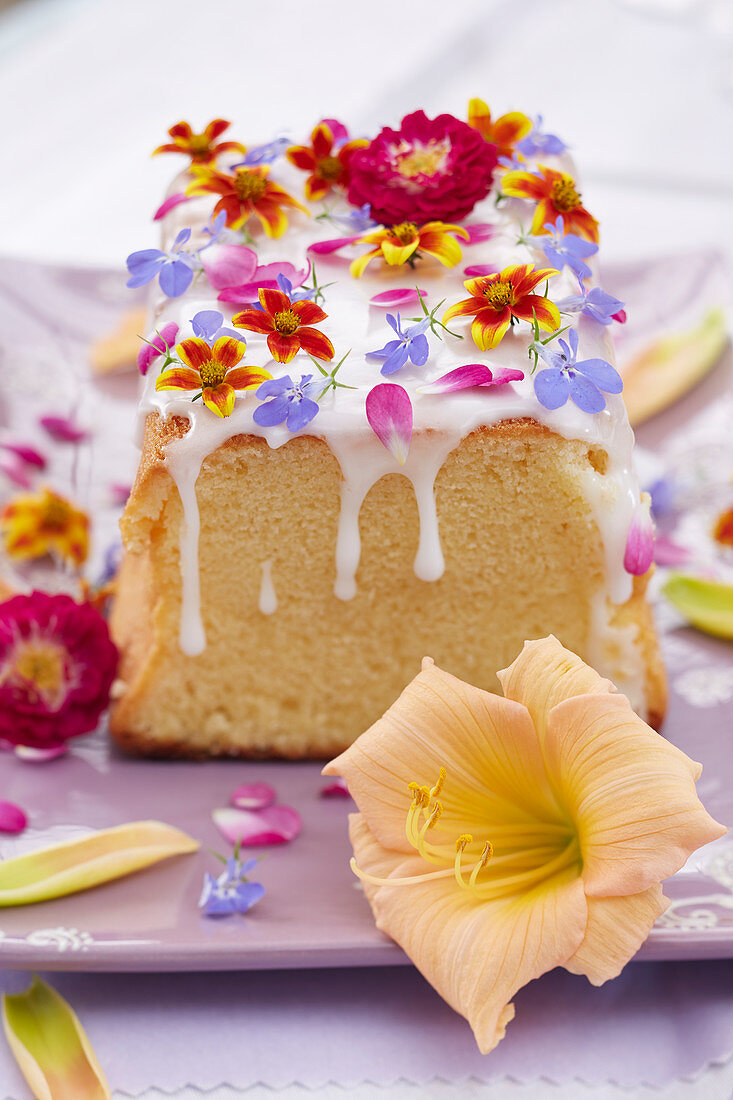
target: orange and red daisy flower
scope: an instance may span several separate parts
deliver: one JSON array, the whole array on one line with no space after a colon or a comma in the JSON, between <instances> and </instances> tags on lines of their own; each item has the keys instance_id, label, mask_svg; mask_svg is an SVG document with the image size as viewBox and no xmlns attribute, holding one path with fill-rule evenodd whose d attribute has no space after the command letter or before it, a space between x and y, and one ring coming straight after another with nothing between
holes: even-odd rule
<instances>
[{"instance_id":1,"label":"orange and red daisy flower","mask_svg":"<svg viewBox=\"0 0 733 1100\"><path fill-rule=\"evenodd\" d=\"M493 120L488 105L481 99L473 98L469 101L468 114L468 124L481 133L485 140L496 145L497 155L509 158L512 157L516 143L526 136L532 128L532 121L521 112L511 112Z\"/></svg>"},{"instance_id":2,"label":"orange and red daisy flower","mask_svg":"<svg viewBox=\"0 0 733 1100\"><path fill-rule=\"evenodd\" d=\"M536 269L531 265L516 265L505 268L500 272L468 280L463 284L471 296L449 307L443 318L444 324L456 316L474 315L471 331L476 344L481 350L491 350L499 344L513 322L519 320L532 322L535 316L539 327L545 331L554 331L560 327L561 321L558 307L545 296L532 293L539 283L557 274L554 269Z\"/></svg>"},{"instance_id":3,"label":"orange and red daisy flower","mask_svg":"<svg viewBox=\"0 0 733 1100\"><path fill-rule=\"evenodd\" d=\"M469 234L463 227L439 221L432 221L420 226L412 222L404 222L375 230L367 234L354 243L372 244L377 246L352 262L350 269L353 276L360 277L372 259L380 257L389 265L396 266L412 261L422 254L432 255L445 266L452 267L460 261L462 254L455 235L469 239Z\"/></svg>"},{"instance_id":4,"label":"orange and red daisy flower","mask_svg":"<svg viewBox=\"0 0 733 1100\"><path fill-rule=\"evenodd\" d=\"M178 153L190 156L192 164L206 165L214 162L219 154L228 151L245 153L246 149L242 144L232 141L216 142L217 138L228 129L231 123L223 119L215 119L207 125L201 133L194 132L188 122L180 121L167 131L173 142L164 144L154 150L153 155L165 152Z\"/></svg>"},{"instance_id":5,"label":"orange and red daisy flower","mask_svg":"<svg viewBox=\"0 0 733 1100\"><path fill-rule=\"evenodd\" d=\"M537 203L530 233L535 234L547 233L546 224L550 223L554 225L559 217L563 216L565 232L576 234L595 243L599 242L598 223L581 203L581 196L576 188L574 179L569 174L539 165L540 176L522 171L508 171L502 179L501 190L504 195L529 199Z\"/></svg>"},{"instance_id":6,"label":"orange and red daisy flower","mask_svg":"<svg viewBox=\"0 0 733 1100\"><path fill-rule=\"evenodd\" d=\"M287 219L281 207L289 206L308 213L304 206L277 184L268 179L270 166L236 167L232 173L225 173L204 165L195 165L191 167L195 178L186 191L186 195L216 194L220 197L214 208L214 217L222 211L226 212L226 225L234 229L241 227L254 215L259 219L266 234L274 238L280 237L287 227Z\"/></svg>"},{"instance_id":7,"label":"orange and red daisy flower","mask_svg":"<svg viewBox=\"0 0 733 1100\"><path fill-rule=\"evenodd\" d=\"M292 146L286 150L287 159L296 167L310 173L305 184L305 195L311 201L322 199L334 186L347 187L349 180L349 163L355 151L368 145L366 140L358 139L344 143L334 151L335 136L330 126L324 120L315 127L311 135L311 146Z\"/></svg>"},{"instance_id":8,"label":"orange and red daisy flower","mask_svg":"<svg viewBox=\"0 0 733 1100\"><path fill-rule=\"evenodd\" d=\"M47 488L35 493L19 494L12 498L0 511L0 530L5 550L9 557L23 562L52 554L76 567L82 565L88 555L89 529L89 517L69 501Z\"/></svg>"},{"instance_id":9,"label":"orange and red daisy flower","mask_svg":"<svg viewBox=\"0 0 733 1100\"><path fill-rule=\"evenodd\" d=\"M293 301L281 290L261 288L258 293L262 309L248 308L233 316L232 325L267 335L267 342L271 355L278 362L289 363L301 348L315 358L330 361L334 355L334 349L330 339L310 325L326 320L327 314L313 302L307 299Z\"/></svg>"},{"instance_id":10,"label":"orange and red daisy flower","mask_svg":"<svg viewBox=\"0 0 733 1100\"><path fill-rule=\"evenodd\" d=\"M235 391L253 389L273 376L263 368L245 365L238 366L245 350L245 343L232 337L222 336L211 346L202 338L190 337L176 345L175 351L182 364L163 371L156 381L156 390L169 390L200 391L204 404L213 412L222 418L230 415L234 409Z\"/></svg>"}]
</instances>

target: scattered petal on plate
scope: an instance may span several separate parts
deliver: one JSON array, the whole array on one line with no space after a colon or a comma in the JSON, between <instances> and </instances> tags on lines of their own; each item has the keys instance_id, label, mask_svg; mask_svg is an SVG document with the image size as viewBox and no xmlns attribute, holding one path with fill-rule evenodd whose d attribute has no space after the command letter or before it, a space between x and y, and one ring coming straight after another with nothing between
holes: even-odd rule
<instances>
[{"instance_id":1,"label":"scattered petal on plate","mask_svg":"<svg viewBox=\"0 0 733 1100\"><path fill-rule=\"evenodd\" d=\"M486 264L475 264L464 267L464 273L467 277L472 278L498 273L500 269L494 265Z\"/></svg>"},{"instance_id":2,"label":"scattered petal on plate","mask_svg":"<svg viewBox=\"0 0 733 1100\"><path fill-rule=\"evenodd\" d=\"M24 463L35 467L40 470L45 470L47 463L46 458L34 447L24 444L18 444L10 442L2 442L0 447L14 455Z\"/></svg>"},{"instance_id":3,"label":"scattered petal on plate","mask_svg":"<svg viewBox=\"0 0 733 1100\"><path fill-rule=\"evenodd\" d=\"M121 483L115 482L110 484L109 489L111 500L114 506L124 507L129 497L132 486L128 483Z\"/></svg>"},{"instance_id":4,"label":"scattered petal on plate","mask_svg":"<svg viewBox=\"0 0 733 1100\"><path fill-rule=\"evenodd\" d=\"M91 433L78 425L69 417L51 416L44 416L38 419L41 426L56 442L78 443L90 437Z\"/></svg>"},{"instance_id":5,"label":"scattered petal on plate","mask_svg":"<svg viewBox=\"0 0 733 1100\"><path fill-rule=\"evenodd\" d=\"M14 803L0 799L0 833L13 834L17 834L21 832L26 828L28 821L27 816L23 810Z\"/></svg>"},{"instance_id":6,"label":"scattered petal on plate","mask_svg":"<svg viewBox=\"0 0 733 1100\"><path fill-rule=\"evenodd\" d=\"M34 976L31 986L24 993L3 995L2 1011L5 1034L14 1057L33 1095L39 1100L110 1100L111 1093L104 1074L80 1022L68 1003L48 984Z\"/></svg>"},{"instance_id":7,"label":"scattered petal on plate","mask_svg":"<svg viewBox=\"0 0 733 1100\"><path fill-rule=\"evenodd\" d=\"M733 585L683 574L676 573L671 575L662 590L664 594L677 610L696 628L706 633L733 640Z\"/></svg>"},{"instance_id":8,"label":"scattered petal on plate","mask_svg":"<svg viewBox=\"0 0 733 1100\"><path fill-rule=\"evenodd\" d=\"M627 320L627 314L625 309L621 309L616 313L612 315L612 319L618 322L618 323L625 324Z\"/></svg>"},{"instance_id":9,"label":"scattered petal on plate","mask_svg":"<svg viewBox=\"0 0 733 1100\"><path fill-rule=\"evenodd\" d=\"M69 747L67 741L59 744L43 748L39 748L25 745L14 746L15 755L20 759L26 762L33 763L44 763L58 758L67 754Z\"/></svg>"},{"instance_id":10,"label":"scattered petal on plate","mask_svg":"<svg viewBox=\"0 0 733 1100\"><path fill-rule=\"evenodd\" d=\"M468 233L467 245L473 245L484 242L492 238L496 232L496 227L488 223L475 223L473 224L466 224L464 227Z\"/></svg>"},{"instance_id":11,"label":"scattered petal on plate","mask_svg":"<svg viewBox=\"0 0 733 1100\"><path fill-rule=\"evenodd\" d=\"M382 444L396 459L403 466L407 458L412 434L413 412L409 395L403 387L393 383L382 383L375 386L367 395L365 405L367 420Z\"/></svg>"},{"instance_id":12,"label":"scattered petal on plate","mask_svg":"<svg viewBox=\"0 0 733 1100\"><path fill-rule=\"evenodd\" d=\"M341 778L337 777L323 787L320 792L320 797L325 798L333 798L337 799L352 798L345 781Z\"/></svg>"},{"instance_id":13,"label":"scattered petal on plate","mask_svg":"<svg viewBox=\"0 0 733 1100\"><path fill-rule=\"evenodd\" d=\"M316 242L310 245L308 249L309 251L319 255L326 255L335 252L342 248L355 243L362 239L361 235L334 239Z\"/></svg>"},{"instance_id":14,"label":"scattered petal on plate","mask_svg":"<svg viewBox=\"0 0 733 1100\"><path fill-rule=\"evenodd\" d=\"M387 308L396 308L407 305L418 300L418 287L410 288L397 288L381 292L373 296L370 300L370 304ZM427 296L427 291L420 289L419 294L422 298Z\"/></svg>"},{"instance_id":15,"label":"scattered petal on plate","mask_svg":"<svg viewBox=\"0 0 733 1100\"><path fill-rule=\"evenodd\" d=\"M417 387L417 392L425 394L440 394L469 388L494 386L524 379L524 374L521 370L499 367L490 368L484 363L464 364L431 382Z\"/></svg>"},{"instance_id":16,"label":"scattered petal on plate","mask_svg":"<svg viewBox=\"0 0 733 1100\"><path fill-rule=\"evenodd\" d=\"M244 847L254 847L275 844L282 844L292 840L301 832L302 822L300 816L293 808L282 805L272 805L257 811L235 808L222 808L213 811L212 818L215 824L227 841L234 845L238 843Z\"/></svg>"},{"instance_id":17,"label":"scattered petal on plate","mask_svg":"<svg viewBox=\"0 0 733 1100\"><path fill-rule=\"evenodd\" d=\"M268 784L261 781L242 785L235 790L231 797L231 805L242 809L259 810L271 805L276 800L276 791Z\"/></svg>"},{"instance_id":18,"label":"scattered petal on plate","mask_svg":"<svg viewBox=\"0 0 733 1100\"><path fill-rule=\"evenodd\" d=\"M142 821L115 827L0 862L0 907L35 903L75 893L124 876L167 858L196 851L200 845L185 833L169 825L155 821Z\"/></svg>"},{"instance_id":19,"label":"scattered petal on plate","mask_svg":"<svg viewBox=\"0 0 733 1100\"><path fill-rule=\"evenodd\" d=\"M25 489L31 489L33 484L32 480L28 472L27 467L16 455L10 454L0 454L0 471L7 479L20 488Z\"/></svg>"},{"instance_id":20,"label":"scattered petal on plate","mask_svg":"<svg viewBox=\"0 0 733 1100\"><path fill-rule=\"evenodd\" d=\"M168 212L184 202L190 201L188 196L180 192L168 196L155 212L152 220L159 220L165 216Z\"/></svg>"},{"instance_id":21,"label":"scattered petal on plate","mask_svg":"<svg viewBox=\"0 0 733 1100\"><path fill-rule=\"evenodd\" d=\"M657 565L664 567L674 567L686 564L691 559L691 552L686 548L676 543L666 535L658 535L655 537L654 550L654 560Z\"/></svg>"}]
</instances>

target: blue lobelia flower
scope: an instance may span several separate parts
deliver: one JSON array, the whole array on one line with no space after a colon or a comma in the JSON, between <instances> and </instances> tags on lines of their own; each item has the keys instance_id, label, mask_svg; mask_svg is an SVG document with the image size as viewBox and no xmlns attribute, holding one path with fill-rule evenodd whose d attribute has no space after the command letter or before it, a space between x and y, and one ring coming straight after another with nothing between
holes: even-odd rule
<instances>
[{"instance_id":1,"label":"blue lobelia flower","mask_svg":"<svg viewBox=\"0 0 733 1100\"><path fill-rule=\"evenodd\" d=\"M293 142L287 138L279 137L268 143L255 146L248 150L244 158L233 167L243 166L248 167L259 165L268 165L274 163Z\"/></svg>"},{"instance_id":2,"label":"blue lobelia flower","mask_svg":"<svg viewBox=\"0 0 733 1100\"><path fill-rule=\"evenodd\" d=\"M230 858L226 863L225 870L216 878L208 872L205 873L203 889L198 905L207 916L224 916L236 913L245 914L265 893L264 887L259 883L249 881L246 877L256 866L257 860L252 858L243 863L237 858Z\"/></svg>"},{"instance_id":3,"label":"blue lobelia flower","mask_svg":"<svg viewBox=\"0 0 733 1100\"><path fill-rule=\"evenodd\" d=\"M402 331L400 313L396 316L387 313L386 320L397 334L398 339L389 341L383 348L366 354L365 359L384 360L381 370L382 375L387 376L401 369L409 360L413 365L421 366L428 360L429 346L425 331L430 326L430 318L428 317Z\"/></svg>"},{"instance_id":4,"label":"blue lobelia flower","mask_svg":"<svg viewBox=\"0 0 733 1100\"><path fill-rule=\"evenodd\" d=\"M562 312L578 313L590 317L604 325L609 325L617 313L624 309L624 302L607 293L599 287L593 287L590 291L584 291L577 295L572 295L556 302L558 309Z\"/></svg>"},{"instance_id":5,"label":"blue lobelia flower","mask_svg":"<svg viewBox=\"0 0 733 1100\"><path fill-rule=\"evenodd\" d=\"M560 214L555 224L547 223L542 227L547 231L547 235L532 236L526 239L532 246L541 249L549 262L560 272L566 265L581 280L591 274L591 268L583 261L588 257L597 253L599 247L595 244L571 233L564 233L564 218Z\"/></svg>"},{"instance_id":6,"label":"blue lobelia flower","mask_svg":"<svg viewBox=\"0 0 733 1100\"><path fill-rule=\"evenodd\" d=\"M209 238L208 242L198 251L201 252L215 244L241 244L242 240L241 233L230 229L226 225L226 211L220 211L202 230L203 235Z\"/></svg>"},{"instance_id":7,"label":"blue lobelia flower","mask_svg":"<svg viewBox=\"0 0 733 1100\"><path fill-rule=\"evenodd\" d=\"M211 310L203 310L196 313L191 321L194 335L206 341L209 345L213 345L221 336L232 337L245 344L243 333L224 326L224 317L219 311Z\"/></svg>"},{"instance_id":8,"label":"blue lobelia flower","mask_svg":"<svg viewBox=\"0 0 733 1100\"><path fill-rule=\"evenodd\" d=\"M352 209L349 213L345 214L331 213L329 218L348 233L354 235L366 232L375 227L378 223L373 220L371 216L371 207L369 203L365 203L361 207Z\"/></svg>"},{"instance_id":9,"label":"blue lobelia flower","mask_svg":"<svg viewBox=\"0 0 733 1100\"><path fill-rule=\"evenodd\" d=\"M156 249L141 250L128 255L126 263L131 276L126 285L133 288L147 284L157 277L161 288L168 298L178 297L188 289L193 278L193 271L200 266L197 252L184 251L183 246L191 237L191 228L186 228L179 232L170 250L166 252Z\"/></svg>"},{"instance_id":10,"label":"blue lobelia flower","mask_svg":"<svg viewBox=\"0 0 733 1100\"><path fill-rule=\"evenodd\" d=\"M517 143L516 148L523 156L538 156L559 155L567 149L567 145L556 135L542 132L543 116L539 114L534 121L533 127L529 134Z\"/></svg>"},{"instance_id":11,"label":"blue lobelia flower","mask_svg":"<svg viewBox=\"0 0 733 1100\"><path fill-rule=\"evenodd\" d=\"M316 292L315 288L310 288L302 287L294 288L291 280L282 274L278 274L276 279L279 289L289 297L292 302L313 298Z\"/></svg>"},{"instance_id":12,"label":"blue lobelia flower","mask_svg":"<svg viewBox=\"0 0 733 1100\"><path fill-rule=\"evenodd\" d=\"M570 347L562 338L558 342L562 351L554 351L545 346L540 354L549 365L534 376L534 389L538 400L547 409L553 410L565 405L569 397L583 412L594 413L602 411L606 405L602 392L617 394L623 390L623 383L619 374L609 363L599 358L577 361L578 335L576 330L571 329L568 334Z\"/></svg>"},{"instance_id":13,"label":"blue lobelia flower","mask_svg":"<svg viewBox=\"0 0 733 1100\"><path fill-rule=\"evenodd\" d=\"M280 378L267 380L259 386L255 396L263 403L254 410L253 417L254 421L261 426L273 426L285 422L289 431L295 432L306 426L318 414L319 406L313 398L319 383L311 381L313 375L302 375L299 383L294 383L289 375Z\"/></svg>"}]
</instances>

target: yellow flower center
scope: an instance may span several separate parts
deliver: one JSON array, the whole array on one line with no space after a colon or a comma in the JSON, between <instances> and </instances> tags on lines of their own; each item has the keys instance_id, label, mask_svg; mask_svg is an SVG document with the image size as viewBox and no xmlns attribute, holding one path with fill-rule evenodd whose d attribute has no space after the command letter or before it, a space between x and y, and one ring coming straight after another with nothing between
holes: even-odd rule
<instances>
[{"instance_id":1,"label":"yellow flower center","mask_svg":"<svg viewBox=\"0 0 733 1100\"><path fill-rule=\"evenodd\" d=\"M336 180L341 176L343 169L341 162L338 157L329 155L320 159L317 164L318 174L321 178L331 181Z\"/></svg>"},{"instance_id":2,"label":"yellow flower center","mask_svg":"<svg viewBox=\"0 0 733 1100\"><path fill-rule=\"evenodd\" d=\"M29 687L41 698L49 709L55 709L63 699L66 688L65 665L66 651L59 645L39 639L31 639L18 644L15 656L10 668L10 676L24 681L24 686Z\"/></svg>"},{"instance_id":3,"label":"yellow flower center","mask_svg":"<svg viewBox=\"0 0 733 1100\"><path fill-rule=\"evenodd\" d=\"M579 206L581 202L581 196L575 188L573 179L569 176L564 175L561 179L556 181L552 186L551 193L551 200L556 209L563 212L569 211Z\"/></svg>"},{"instance_id":4,"label":"yellow flower center","mask_svg":"<svg viewBox=\"0 0 733 1100\"><path fill-rule=\"evenodd\" d=\"M43 503L41 519L41 526L44 531L51 532L60 532L65 530L71 518L72 508L66 501L61 498L49 493Z\"/></svg>"},{"instance_id":5,"label":"yellow flower center","mask_svg":"<svg viewBox=\"0 0 733 1100\"><path fill-rule=\"evenodd\" d=\"M223 382L227 372L227 368L221 363L213 359L211 359L199 368L199 373L204 387L209 388L214 388Z\"/></svg>"},{"instance_id":6,"label":"yellow flower center","mask_svg":"<svg viewBox=\"0 0 733 1100\"><path fill-rule=\"evenodd\" d=\"M210 150L210 142L208 137L203 134L193 134L189 140L189 148L192 155L197 156L207 154Z\"/></svg>"},{"instance_id":7,"label":"yellow flower center","mask_svg":"<svg viewBox=\"0 0 733 1100\"><path fill-rule=\"evenodd\" d=\"M486 298L489 305L497 311L501 311L507 306L513 305L515 301L514 289L511 283L507 282L498 281L489 284L483 288L483 293Z\"/></svg>"},{"instance_id":8,"label":"yellow flower center","mask_svg":"<svg viewBox=\"0 0 733 1100\"><path fill-rule=\"evenodd\" d=\"M390 237L402 244L407 244L413 241L418 232L416 224L411 222L404 222L390 226L388 232Z\"/></svg>"},{"instance_id":9,"label":"yellow flower center","mask_svg":"<svg viewBox=\"0 0 733 1100\"><path fill-rule=\"evenodd\" d=\"M275 327L280 334L287 336L292 335L300 326L300 320L296 313L291 309L278 312L273 317Z\"/></svg>"},{"instance_id":10,"label":"yellow flower center","mask_svg":"<svg viewBox=\"0 0 733 1100\"><path fill-rule=\"evenodd\" d=\"M236 170L233 183L236 194L240 202L249 202L256 203L261 199L267 189L267 182L264 177L245 168L241 168Z\"/></svg>"},{"instance_id":11,"label":"yellow flower center","mask_svg":"<svg viewBox=\"0 0 733 1100\"><path fill-rule=\"evenodd\" d=\"M432 176L443 167L448 151L448 145L444 142L431 141L426 146L413 148L409 151L398 155L396 168L399 174L410 179L420 175Z\"/></svg>"}]
</instances>

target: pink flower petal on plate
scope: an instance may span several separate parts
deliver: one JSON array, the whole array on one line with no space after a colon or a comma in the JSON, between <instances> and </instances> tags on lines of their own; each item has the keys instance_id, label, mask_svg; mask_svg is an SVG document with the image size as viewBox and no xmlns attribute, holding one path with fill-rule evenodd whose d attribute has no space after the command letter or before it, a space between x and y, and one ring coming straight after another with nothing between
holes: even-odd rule
<instances>
[{"instance_id":1,"label":"pink flower petal on plate","mask_svg":"<svg viewBox=\"0 0 733 1100\"><path fill-rule=\"evenodd\" d=\"M318 255L328 255L342 248L355 243L362 239L363 234L350 237L331 239L324 241L315 242L310 245L308 250Z\"/></svg>"},{"instance_id":2,"label":"pink flower petal on plate","mask_svg":"<svg viewBox=\"0 0 733 1100\"><path fill-rule=\"evenodd\" d=\"M65 755L68 751L68 747L67 743L61 743L44 748L39 748L22 745L14 746L15 756L26 762L33 763L44 763L55 759Z\"/></svg>"},{"instance_id":3,"label":"pink flower petal on plate","mask_svg":"<svg viewBox=\"0 0 733 1100\"><path fill-rule=\"evenodd\" d=\"M472 278L498 273L500 269L494 265L484 264L480 264L476 265L470 265L464 268L464 273L467 277Z\"/></svg>"},{"instance_id":4,"label":"pink flower petal on plate","mask_svg":"<svg viewBox=\"0 0 733 1100\"><path fill-rule=\"evenodd\" d=\"M28 472L27 466L20 461L15 455L4 454L0 456L0 472L15 485L23 489L28 489L32 488L32 480Z\"/></svg>"},{"instance_id":5,"label":"pink flower petal on plate","mask_svg":"<svg viewBox=\"0 0 733 1100\"><path fill-rule=\"evenodd\" d=\"M156 211L152 220L159 220L165 216L168 212L177 206L190 200L190 197L181 192L177 192L167 197Z\"/></svg>"},{"instance_id":6,"label":"pink flower petal on plate","mask_svg":"<svg viewBox=\"0 0 733 1100\"><path fill-rule=\"evenodd\" d=\"M276 276L281 275L289 279L294 287L302 286L310 273L310 262L307 268L297 269L293 264L283 261L257 267L251 281L235 286L228 287L220 291L217 298L221 301L230 302L238 304L256 302L258 298L258 290L263 289L279 289Z\"/></svg>"},{"instance_id":7,"label":"pink flower petal on plate","mask_svg":"<svg viewBox=\"0 0 733 1100\"><path fill-rule=\"evenodd\" d=\"M468 233L469 237L465 243L469 246L484 242L492 238L496 232L496 227L488 223L477 223L473 224L467 224L463 227Z\"/></svg>"},{"instance_id":8,"label":"pink flower petal on plate","mask_svg":"<svg viewBox=\"0 0 733 1100\"><path fill-rule=\"evenodd\" d=\"M386 449L395 457L400 465L404 465L408 456L413 424L413 411L409 395L402 386L390 383L382 383L375 386L366 396L366 415L370 426Z\"/></svg>"},{"instance_id":9,"label":"pink flower petal on plate","mask_svg":"<svg viewBox=\"0 0 733 1100\"><path fill-rule=\"evenodd\" d=\"M140 373L145 376L153 361L166 351L172 348L175 344L179 329L178 323L168 322L160 328L159 333L155 333L149 341L144 342L139 351L137 362Z\"/></svg>"},{"instance_id":10,"label":"pink flower petal on plate","mask_svg":"<svg viewBox=\"0 0 733 1100\"><path fill-rule=\"evenodd\" d=\"M78 443L90 437L91 432L77 425L70 417L50 416L39 417L39 424L56 442L69 443Z\"/></svg>"},{"instance_id":11,"label":"pink flower petal on plate","mask_svg":"<svg viewBox=\"0 0 733 1100\"><path fill-rule=\"evenodd\" d=\"M690 550L676 543L667 536L662 535L656 537L654 541L654 560L656 564L665 567L674 567L688 563L692 556Z\"/></svg>"},{"instance_id":12,"label":"pink flower petal on plate","mask_svg":"<svg viewBox=\"0 0 733 1100\"><path fill-rule=\"evenodd\" d=\"M637 507L631 522L627 538L624 560L624 567L627 572L633 575L644 575L650 567L654 558L654 527L650 511L651 499L649 493L642 493L640 503Z\"/></svg>"},{"instance_id":13,"label":"pink flower petal on plate","mask_svg":"<svg viewBox=\"0 0 733 1100\"><path fill-rule=\"evenodd\" d=\"M625 309L620 309L617 313L612 315L612 319L622 324L626 323L627 319L627 314Z\"/></svg>"},{"instance_id":14,"label":"pink flower petal on plate","mask_svg":"<svg viewBox=\"0 0 733 1100\"><path fill-rule=\"evenodd\" d=\"M253 278L257 269L257 253L252 249L243 245L214 245L201 253L201 261L208 280L215 289L222 290L250 282Z\"/></svg>"},{"instance_id":15,"label":"pink flower petal on plate","mask_svg":"<svg viewBox=\"0 0 733 1100\"><path fill-rule=\"evenodd\" d=\"M232 806L243 809L259 810L271 805L276 800L276 792L272 786L262 781L242 785L235 790L230 799Z\"/></svg>"},{"instance_id":16,"label":"pink flower petal on plate","mask_svg":"<svg viewBox=\"0 0 733 1100\"><path fill-rule=\"evenodd\" d=\"M23 831L26 827L28 823L27 815L20 807L13 803L4 800L0 800L0 833L13 834L17 834Z\"/></svg>"},{"instance_id":17,"label":"pink flower petal on plate","mask_svg":"<svg viewBox=\"0 0 733 1100\"><path fill-rule=\"evenodd\" d=\"M109 491L111 502L115 507L124 507L129 497L132 486L128 483L115 483L109 484Z\"/></svg>"},{"instance_id":18,"label":"pink flower petal on plate","mask_svg":"<svg viewBox=\"0 0 733 1100\"><path fill-rule=\"evenodd\" d=\"M414 287L410 288L397 288L378 293L370 299L370 304L386 308L397 308L409 304L418 300L418 289ZM419 293L421 297L427 297L427 291L421 289Z\"/></svg>"},{"instance_id":19,"label":"pink flower petal on plate","mask_svg":"<svg viewBox=\"0 0 733 1100\"><path fill-rule=\"evenodd\" d=\"M24 463L35 467L40 470L45 470L47 463L46 458L35 448L29 445L9 442L2 442L0 447L14 455Z\"/></svg>"},{"instance_id":20,"label":"pink flower petal on plate","mask_svg":"<svg viewBox=\"0 0 733 1100\"><path fill-rule=\"evenodd\" d=\"M484 363L474 363L458 367L430 383L417 387L418 392L426 394L440 394L469 388L494 386L524 379L524 374L521 370L499 367L490 368Z\"/></svg>"},{"instance_id":21,"label":"pink flower petal on plate","mask_svg":"<svg viewBox=\"0 0 733 1100\"><path fill-rule=\"evenodd\" d=\"M251 810L235 808L224 808L213 810L212 817L214 823L228 842L235 846L239 842L244 848L286 843L294 839L301 832L302 822L300 816L293 808L282 805L272 805L260 810Z\"/></svg>"},{"instance_id":22,"label":"pink flower petal on plate","mask_svg":"<svg viewBox=\"0 0 733 1100\"><path fill-rule=\"evenodd\" d=\"M339 799L352 798L345 782L342 778L335 778L333 781L323 787L320 792L320 798L335 798Z\"/></svg>"}]
</instances>

